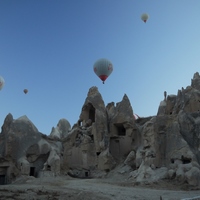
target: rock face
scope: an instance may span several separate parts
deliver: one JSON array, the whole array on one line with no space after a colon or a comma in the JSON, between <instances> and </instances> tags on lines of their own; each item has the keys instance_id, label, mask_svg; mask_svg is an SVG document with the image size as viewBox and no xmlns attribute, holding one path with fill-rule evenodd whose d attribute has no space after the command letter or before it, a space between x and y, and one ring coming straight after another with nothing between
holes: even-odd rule
<instances>
[{"instance_id":1,"label":"rock face","mask_svg":"<svg viewBox=\"0 0 200 200\"><path fill-rule=\"evenodd\" d=\"M63 142L64 150L64 162L66 168L72 168L77 170L78 168L87 169L87 176L91 170L99 167L98 157L101 153L108 148L108 141L109 143L107 116L105 105L100 93L98 91L97 87L92 87L89 91L81 112L79 119ZM107 169L107 164L105 168Z\"/></svg>"},{"instance_id":2,"label":"rock face","mask_svg":"<svg viewBox=\"0 0 200 200\"><path fill-rule=\"evenodd\" d=\"M166 99L163 101L162 102L160 106L161 108L162 106L162 112L160 107L160 109L159 108L158 115L167 114L167 115L178 114L181 109L187 113L199 112L200 110L200 77L198 72L197 71L194 75L192 80L191 81L191 86L187 86L185 90L183 87L180 91L179 89L177 95L168 95Z\"/></svg>"},{"instance_id":3,"label":"rock face","mask_svg":"<svg viewBox=\"0 0 200 200\"><path fill-rule=\"evenodd\" d=\"M50 134L50 137L54 139L61 139L67 136L68 132L70 131L71 127L70 123L65 119L60 119L56 127L57 128L52 127L52 130Z\"/></svg>"},{"instance_id":4,"label":"rock face","mask_svg":"<svg viewBox=\"0 0 200 200\"><path fill-rule=\"evenodd\" d=\"M164 99L159 104L157 115L144 118L135 119L132 107L127 95L124 95L121 102L116 103L112 102L105 106L103 99L97 87L91 87L88 93L77 122L72 128L67 120L61 119L56 127L52 129L50 136L46 136L39 132L30 120L25 116L14 120L11 114L8 114L4 122L0 136L0 175L4 175L6 180L12 181L16 176L21 175L47 176L67 174L74 177L82 178L95 176L95 171L106 173L112 171L116 166L131 169L130 178L133 182L141 183L146 182L150 183L164 179L169 179L179 183L186 183L191 186L200 187L200 98L200 78L199 73L195 73L190 86L185 89L178 90L177 95L167 95L166 90L164 93Z\"/></svg>"},{"instance_id":5,"label":"rock face","mask_svg":"<svg viewBox=\"0 0 200 200\"><path fill-rule=\"evenodd\" d=\"M23 116L15 120L13 118L11 114L9 114L6 118L4 124L2 128L2 136L4 136L5 140L4 156L10 156L14 159L19 159L23 153L25 149L35 143L41 139L41 135L31 121L25 116Z\"/></svg>"},{"instance_id":6,"label":"rock face","mask_svg":"<svg viewBox=\"0 0 200 200\"><path fill-rule=\"evenodd\" d=\"M49 170L50 168L53 174L60 174L60 156L63 152L62 143L59 141L55 141L39 132L32 122L26 117L28 116L23 116L17 119L13 119L13 115L8 114L6 118L2 127L2 131L0 135L0 157L3 161L0 164L0 176L1 174L0 184L5 183L9 183L13 181L17 175L29 175L38 177L40 175L40 171L44 168L45 164L47 164Z\"/></svg>"},{"instance_id":7,"label":"rock face","mask_svg":"<svg viewBox=\"0 0 200 200\"><path fill-rule=\"evenodd\" d=\"M138 142L140 135L138 132L135 122L131 105L127 95L124 95L122 101L117 103L115 107L113 102L107 105L108 118L109 136L109 148L110 152L114 157L118 161L125 158L130 152L130 151L135 150L138 148Z\"/></svg>"}]
</instances>

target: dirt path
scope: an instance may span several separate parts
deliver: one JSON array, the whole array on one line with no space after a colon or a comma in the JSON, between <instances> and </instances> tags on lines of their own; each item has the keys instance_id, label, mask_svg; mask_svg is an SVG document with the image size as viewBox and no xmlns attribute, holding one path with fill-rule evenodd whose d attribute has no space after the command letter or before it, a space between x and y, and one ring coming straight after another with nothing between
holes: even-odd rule
<instances>
[{"instance_id":1,"label":"dirt path","mask_svg":"<svg viewBox=\"0 0 200 200\"><path fill-rule=\"evenodd\" d=\"M182 191L162 190L158 190L145 188L141 188L137 187L138 188L130 187L125 187L99 182L99 180L96 180L93 179L89 180L79 180L77 185L77 180L73 180L71 181L65 186L63 187L80 190L86 192L91 192L97 194L99 194L114 200L134 200L132 199L140 200L144 200L148 199L149 200L153 200L160 199L160 196L162 196L163 200L171 199L176 200L184 198L194 197L195 196L200 195L200 191Z\"/></svg>"},{"instance_id":2,"label":"dirt path","mask_svg":"<svg viewBox=\"0 0 200 200\"><path fill-rule=\"evenodd\" d=\"M138 187L127 187L116 185L110 182L105 179L66 179L56 177L58 178L49 178L29 180L26 184L19 184L5 185L0 187L0 199L3 200L14 199L18 200L19 199L38 200L36 199L44 200L48 199L49 200L65 200L63 199L70 200L159 200L162 195L162 200L178 200L186 198L191 198L196 196L200 196L200 191L184 191L162 190L146 188Z\"/></svg>"}]
</instances>

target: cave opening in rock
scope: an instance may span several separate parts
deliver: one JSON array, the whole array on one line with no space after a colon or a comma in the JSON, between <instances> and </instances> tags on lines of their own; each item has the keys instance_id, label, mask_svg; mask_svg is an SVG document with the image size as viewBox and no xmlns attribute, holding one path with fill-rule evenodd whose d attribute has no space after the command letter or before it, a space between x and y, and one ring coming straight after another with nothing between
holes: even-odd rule
<instances>
[{"instance_id":1,"label":"cave opening in rock","mask_svg":"<svg viewBox=\"0 0 200 200\"><path fill-rule=\"evenodd\" d=\"M191 163L191 158L187 158L183 156L181 158L182 163L185 164Z\"/></svg>"},{"instance_id":2,"label":"cave opening in rock","mask_svg":"<svg viewBox=\"0 0 200 200\"><path fill-rule=\"evenodd\" d=\"M89 175L89 173L87 172L85 172L85 177L88 177Z\"/></svg>"},{"instance_id":3,"label":"cave opening in rock","mask_svg":"<svg viewBox=\"0 0 200 200\"><path fill-rule=\"evenodd\" d=\"M30 167L30 171L29 175L31 176L35 176L35 167Z\"/></svg>"},{"instance_id":4,"label":"cave opening in rock","mask_svg":"<svg viewBox=\"0 0 200 200\"><path fill-rule=\"evenodd\" d=\"M0 175L0 185L2 185L6 184L6 176L4 175Z\"/></svg>"},{"instance_id":5,"label":"cave opening in rock","mask_svg":"<svg viewBox=\"0 0 200 200\"><path fill-rule=\"evenodd\" d=\"M89 119L93 120L91 121L94 122L95 122L95 108L91 105L93 104L90 104L89 111Z\"/></svg>"},{"instance_id":6,"label":"cave opening in rock","mask_svg":"<svg viewBox=\"0 0 200 200\"><path fill-rule=\"evenodd\" d=\"M99 156L101 152L96 152L96 155Z\"/></svg>"},{"instance_id":7,"label":"cave opening in rock","mask_svg":"<svg viewBox=\"0 0 200 200\"><path fill-rule=\"evenodd\" d=\"M115 125L117 129L117 135L120 136L125 136L126 134L126 130L123 125L124 124L115 124Z\"/></svg>"}]
</instances>

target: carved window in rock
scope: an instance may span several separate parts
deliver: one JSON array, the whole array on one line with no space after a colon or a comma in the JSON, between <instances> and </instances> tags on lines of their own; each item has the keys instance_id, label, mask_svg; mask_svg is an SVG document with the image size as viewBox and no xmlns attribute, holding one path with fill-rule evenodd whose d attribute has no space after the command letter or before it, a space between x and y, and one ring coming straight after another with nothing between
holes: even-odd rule
<instances>
[{"instance_id":1,"label":"carved window in rock","mask_svg":"<svg viewBox=\"0 0 200 200\"><path fill-rule=\"evenodd\" d=\"M34 176L35 178L35 167L30 167L30 171L29 176Z\"/></svg>"},{"instance_id":2,"label":"carved window in rock","mask_svg":"<svg viewBox=\"0 0 200 200\"><path fill-rule=\"evenodd\" d=\"M1 166L0 169L0 185L3 185L8 183L8 178L7 180L8 176L7 178L8 172L8 167L4 166ZM4 164L3 158L1 161L3 162L0 164Z\"/></svg>"},{"instance_id":3,"label":"carved window in rock","mask_svg":"<svg viewBox=\"0 0 200 200\"><path fill-rule=\"evenodd\" d=\"M81 126L82 126L82 121L80 120L78 120L78 125Z\"/></svg>"},{"instance_id":4,"label":"carved window in rock","mask_svg":"<svg viewBox=\"0 0 200 200\"><path fill-rule=\"evenodd\" d=\"M99 156L101 152L96 152L96 155Z\"/></svg>"},{"instance_id":5,"label":"carved window in rock","mask_svg":"<svg viewBox=\"0 0 200 200\"><path fill-rule=\"evenodd\" d=\"M181 159L182 163L185 164L191 163L192 159L190 158L184 157L182 154Z\"/></svg>"},{"instance_id":6,"label":"carved window in rock","mask_svg":"<svg viewBox=\"0 0 200 200\"><path fill-rule=\"evenodd\" d=\"M91 103L89 110L89 119L93 120L91 121L94 122L95 122L95 109L92 105Z\"/></svg>"},{"instance_id":7,"label":"carved window in rock","mask_svg":"<svg viewBox=\"0 0 200 200\"><path fill-rule=\"evenodd\" d=\"M85 173L85 177L88 177L89 176L89 172L86 171Z\"/></svg>"},{"instance_id":8,"label":"carved window in rock","mask_svg":"<svg viewBox=\"0 0 200 200\"><path fill-rule=\"evenodd\" d=\"M83 118L86 122L89 118L92 122L95 122L95 110L94 106L90 103L88 103L88 104L84 106L82 113L83 117Z\"/></svg>"},{"instance_id":9,"label":"carved window in rock","mask_svg":"<svg viewBox=\"0 0 200 200\"><path fill-rule=\"evenodd\" d=\"M47 165L47 171L51 171L51 166L49 165Z\"/></svg>"},{"instance_id":10,"label":"carved window in rock","mask_svg":"<svg viewBox=\"0 0 200 200\"><path fill-rule=\"evenodd\" d=\"M117 135L120 136L125 136L126 134L126 130L123 125L124 124L115 124L115 126L117 130Z\"/></svg>"},{"instance_id":11,"label":"carved window in rock","mask_svg":"<svg viewBox=\"0 0 200 200\"><path fill-rule=\"evenodd\" d=\"M0 185L2 185L6 184L6 175L0 175Z\"/></svg>"}]
</instances>

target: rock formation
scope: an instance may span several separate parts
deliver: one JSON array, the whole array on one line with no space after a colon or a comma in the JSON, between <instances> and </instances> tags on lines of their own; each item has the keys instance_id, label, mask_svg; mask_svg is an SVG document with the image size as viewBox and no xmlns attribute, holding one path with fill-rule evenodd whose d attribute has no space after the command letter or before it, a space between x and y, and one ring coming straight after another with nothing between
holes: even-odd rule
<instances>
[{"instance_id":1,"label":"rock formation","mask_svg":"<svg viewBox=\"0 0 200 200\"><path fill-rule=\"evenodd\" d=\"M97 177L97 172L102 172L104 175L114 171L116 167L122 166L121 171L129 173L129 179L138 183L150 183L158 181L162 179L168 179L175 182L187 184L191 186L200 187L200 98L200 77L198 72L195 73L190 85L184 89L178 90L177 95L167 95L166 90L164 93L164 99L159 104L157 115L144 118L135 119L133 110L127 94L124 95L121 102L116 103L112 102L105 105L102 97L96 86L90 88L80 114L79 118L72 128L66 119L61 119L56 127L53 127L49 136L40 133L31 121L25 116L19 118L14 120L11 114L8 114L4 122L0 136L0 175L5 178L0 183L11 183L17 176L24 175L31 175L36 177L61 175L67 174L73 177L85 178L90 177Z\"/></svg>"},{"instance_id":2,"label":"rock formation","mask_svg":"<svg viewBox=\"0 0 200 200\"><path fill-rule=\"evenodd\" d=\"M60 119L56 127L52 127L52 130L50 134L50 137L56 139L61 139L65 137L66 137L66 136L70 130L71 129L71 125L70 124L66 119Z\"/></svg>"},{"instance_id":3,"label":"rock formation","mask_svg":"<svg viewBox=\"0 0 200 200\"><path fill-rule=\"evenodd\" d=\"M6 118L2 127L2 131L0 135L0 157L2 160L0 163L0 171L1 179L0 183L5 182L9 183L13 180L20 175L29 175L39 177L40 175L40 171L44 168L46 163L48 164L48 168L51 169L52 174L60 174L60 156L63 150L61 141L52 140L45 135L39 132L32 122L26 117L28 116L23 116L15 120L11 114L8 114Z\"/></svg>"}]
</instances>

